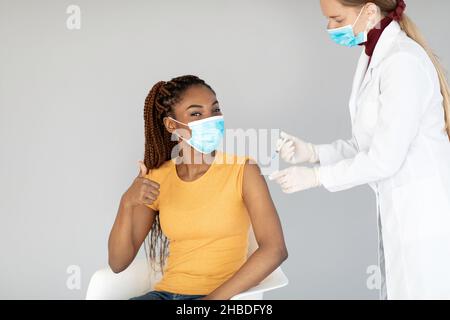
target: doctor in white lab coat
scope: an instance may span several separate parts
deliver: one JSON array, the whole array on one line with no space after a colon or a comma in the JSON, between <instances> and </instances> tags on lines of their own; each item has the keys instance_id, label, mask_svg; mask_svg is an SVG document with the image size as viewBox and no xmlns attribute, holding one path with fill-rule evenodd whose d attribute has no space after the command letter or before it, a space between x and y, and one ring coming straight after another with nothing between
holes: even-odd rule
<instances>
[{"instance_id":1,"label":"doctor in white lab coat","mask_svg":"<svg viewBox=\"0 0 450 320\"><path fill-rule=\"evenodd\" d=\"M292 193L322 186L333 193L368 183L376 193L379 236L379 260L382 277L381 299L450 299L450 125L449 88L441 66L424 43L412 21L403 13L406 6L403 0L364 1L360 0L321 0L322 11L329 20L328 31L335 42L347 46L365 45L358 63L349 104L352 126L352 138L348 140L338 140L330 144L314 145L282 132L279 144L280 155L287 162L293 164L317 164L291 167L273 174L269 178L280 184L284 192ZM375 37L376 44L369 57L367 53L370 37Z\"/></svg>"}]
</instances>

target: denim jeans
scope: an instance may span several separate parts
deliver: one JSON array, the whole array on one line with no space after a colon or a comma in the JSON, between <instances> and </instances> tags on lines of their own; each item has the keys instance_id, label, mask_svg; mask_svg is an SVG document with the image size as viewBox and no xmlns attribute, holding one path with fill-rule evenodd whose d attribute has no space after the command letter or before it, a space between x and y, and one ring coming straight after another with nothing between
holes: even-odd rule
<instances>
[{"instance_id":1,"label":"denim jeans","mask_svg":"<svg viewBox=\"0 0 450 320\"><path fill-rule=\"evenodd\" d=\"M129 300L196 300L200 298L205 297L205 295L189 295L179 294L163 291L151 291L144 295L132 298Z\"/></svg>"}]
</instances>

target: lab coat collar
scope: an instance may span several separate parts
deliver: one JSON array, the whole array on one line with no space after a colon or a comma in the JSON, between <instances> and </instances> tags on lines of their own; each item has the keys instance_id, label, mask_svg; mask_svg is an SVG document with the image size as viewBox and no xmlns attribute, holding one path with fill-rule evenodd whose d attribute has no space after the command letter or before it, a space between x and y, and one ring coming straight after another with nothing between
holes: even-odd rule
<instances>
[{"instance_id":1,"label":"lab coat collar","mask_svg":"<svg viewBox=\"0 0 450 320\"><path fill-rule=\"evenodd\" d=\"M398 36L402 30L398 22L393 20L385 29L381 35L375 48L370 64L369 68L375 68L384 58L388 53L395 41Z\"/></svg>"},{"instance_id":2,"label":"lab coat collar","mask_svg":"<svg viewBox=\"0 0 450 320\"><path fill-rule=\"evenodd\" d=\"M372 72L388 54L402 30L398 22L393 20L385 29L380 37L373 53L370 64L368 67L369 59L365 52L365 48L363 48L359 60L357 69L355 74L351 97L350 100L350 115L354 124L357 105L357 101L361 93L372 79Z\"/></svg>"},{"instance_id":3,"label":"lab coat collar","mask_svg":"<svg viewBox=\"0 0 450 320\"><path fill-rule=\"evenodd\" d=\"M383 60L387 56L399 35L402 31L400 26L397 21L392 21L385 29L380 37L376 46L369 66L366 65L369 63L369 58L363 49L362 55L365 57L361 61L364 65L359 67L366 70L363 71L363 80L357 92L360 93L363 91L372 78L372 70L378 66Z\"/></svg>"}]
</instances>

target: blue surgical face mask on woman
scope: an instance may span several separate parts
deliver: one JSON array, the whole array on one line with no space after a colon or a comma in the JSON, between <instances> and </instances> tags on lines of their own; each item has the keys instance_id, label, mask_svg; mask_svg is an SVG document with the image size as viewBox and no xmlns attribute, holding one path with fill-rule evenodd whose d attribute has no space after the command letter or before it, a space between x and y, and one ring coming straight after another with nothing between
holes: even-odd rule
<instances>
[{"instance_id":1,"label":"blue surgical face mask on woman","mask_svg":"<svg viewBox=\"0 0 450 320\"><path fill-rule=\"evenodd\" d=\"M353 47L358 45L367 41L367 32L365 31L361 32L355 36L354 27L359 19L364 9L364 6L360 12L356 20L353 24L338 28L330 29L327 30L329 34L331 39L338 44L349 47Z\"/></svg>"},{"instance_id":2,"label":"blue surgical face mask on woman","mask_svg":"<svg viewBox=\"0 0 450 320\"><path fill-rule=\"evenodd\" d=\"M191 122L187 124L181 122L169 117L172 120L183 125L188 126L191 130L191 139L186 139L178 135L182 139L195 149L200 152L204 154L208 154L216 150L219 146L224 136L224 120L223 116L215 116Z\"/></svg>"}]
</instances>

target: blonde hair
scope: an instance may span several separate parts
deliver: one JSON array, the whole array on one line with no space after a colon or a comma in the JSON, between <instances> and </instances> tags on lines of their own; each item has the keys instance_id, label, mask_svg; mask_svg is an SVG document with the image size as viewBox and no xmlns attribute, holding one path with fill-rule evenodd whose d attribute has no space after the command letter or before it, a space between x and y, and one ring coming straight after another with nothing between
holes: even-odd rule
<instances>
[{"instance_id":1,"label":"blonde hair","mask_svg":"<svg viewBox=\"0 0 450 320\"><path fill-rule=\"evenodd\" d=\"M440 90L443 97L443 103L445 115L445 130L450 140L450 89L444 69L438 58L430 47L414 22L407 15L403 14L401 19L399 22L402 30L412 39L422 46L427 53L436 68L440 83ZM339 0L344 6L362 6L369 2L377 5L380 9L382 14L386 15L396 9L397 5L397 0Z\"/></svg>"}]
</instances>

